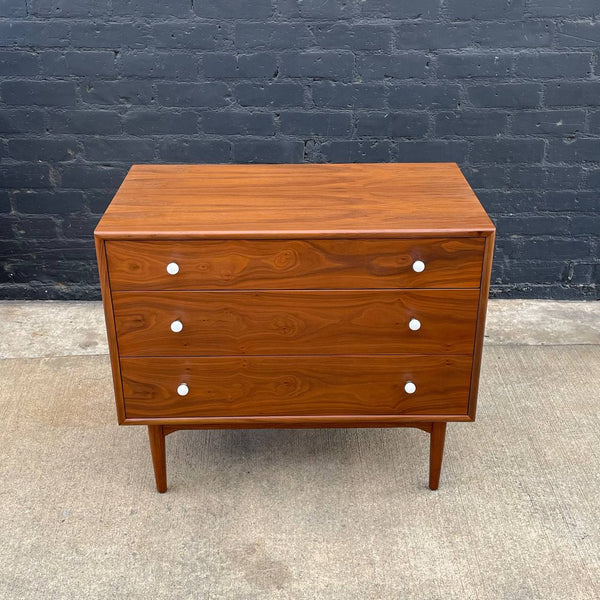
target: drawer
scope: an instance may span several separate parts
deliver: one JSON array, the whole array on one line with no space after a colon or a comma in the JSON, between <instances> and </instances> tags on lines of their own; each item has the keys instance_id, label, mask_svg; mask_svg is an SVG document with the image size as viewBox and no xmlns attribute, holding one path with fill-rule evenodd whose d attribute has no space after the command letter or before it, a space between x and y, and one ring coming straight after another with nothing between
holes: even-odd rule
<instances>
[{"instance_id":1,"label":"drawer","mask_svg":"<svg viewBox=\"0 0 600 600\"><path fill-rule=\"evenodd\" d=\"M464 289L460 290L409 290L269 291L175 292L115 292L113 296L114 312L119 350L122 356L248 355L311 354L472 354L473 350L478 306L478 290Z\"/></svg>"},{"instance_id":2,"label":"drawer","mask_svg":"<svg viewBox=\"0 0 600 600\"><path fill-rule=\"evenodd\" d=\"M157 418L223 416L315 415L465 415L467 411L472 358L464 356L355 356L332 356L328 357L224 357L184 358L121 358L124 401L127 418ZM188 393L184 396L178 395L177 389L183 382L187 385ZM408 381L417 386L413 394L404 390Z\"/></svg>"},{"instance_id":3,"label":"drawer","mask_svg":"<svg viewBox=\"0 0 600 600\"><path fill-rule=\"evenodd\" d=\"M105 242L111 290L287 289L378 288L477 288L480 284L484 243L482 238L426 239L291 240L153 241L132 241L110 240ZM172 263L177 264L177 273L169 274L166 267ZM418 272L412 267L417 260L424 264L424 269Z\"/></svg>"}]
</instances>

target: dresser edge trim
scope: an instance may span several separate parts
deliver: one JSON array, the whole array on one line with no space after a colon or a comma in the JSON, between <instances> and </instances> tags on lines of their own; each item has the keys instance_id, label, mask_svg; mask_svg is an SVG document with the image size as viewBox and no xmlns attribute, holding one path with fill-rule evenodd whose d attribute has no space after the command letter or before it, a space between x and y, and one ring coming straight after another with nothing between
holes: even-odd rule
<instances>
[{"instance_id":1,"label":"dresser edge trim","mask_svg":"<svg viewBox=\"0 0 600 600\"><path fill-rule=\"evenodd\" d=\"M127 418L120 424L127 425L161 425L168 426L187 425L195 429L226 429L242 428L247 429L270 428L336 428L359 427L394 427L404 423L419 422L469 422L473 420L467 414L451 415L408 415L328 415L237 417L183 417L161 418Z\"/></svg>"}]
</instances>

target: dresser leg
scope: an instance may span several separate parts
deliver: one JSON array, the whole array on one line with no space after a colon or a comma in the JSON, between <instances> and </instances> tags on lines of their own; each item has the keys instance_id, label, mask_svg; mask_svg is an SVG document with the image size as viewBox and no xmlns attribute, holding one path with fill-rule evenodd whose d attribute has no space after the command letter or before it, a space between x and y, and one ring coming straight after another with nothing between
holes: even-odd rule
<instances>
[{"instance_id":1,"label":"dresser leg","mask_svg":"<svg viewBox=\"0 0 600 600\"><path fill-rule=\"evenodd\" d=\"M431 490L438 490L442 463L446 430L446 422L433 422L430 437L430 462L429 485Z\"/></svg>"},{"instance_id":2,"label":"dresser leg","mask_svg":"<svg viewBox=\"0 0 600 600\"><path fill-rule=\"evenodd\" d=\"M158 492L163 493L167 491L166 462L165 439L165 433L162 425L149 425L148 430L157 490Z\"/></svg>"}]
</instances>

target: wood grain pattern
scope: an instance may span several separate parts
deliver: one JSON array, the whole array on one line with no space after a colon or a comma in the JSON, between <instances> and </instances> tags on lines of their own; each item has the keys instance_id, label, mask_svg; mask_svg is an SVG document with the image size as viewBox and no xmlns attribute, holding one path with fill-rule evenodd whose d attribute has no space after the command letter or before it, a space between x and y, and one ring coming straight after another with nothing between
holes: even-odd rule
<instances>
[{"instance_id":1,"label":"wood grain pattern","mask_svg":"<svg viewBox=\"0 0 600 600\"><path fill-rule=\"evenodd\" d=\"M432 490L437 490L439 486L439 482L441 471L443 456L446 431L446 422L436 422L432 424L430 440L430 461L429 488Z\"/></svg>"},{"instance_id":2,"label":"wood grain pattern","mask_svg":"<svg viewBox=\"0 0 600 600\"><path fill-rule=\"evenodd\" d=\"M471 360L469 356L303 357L281 357L131 358L121 358L127 418L278 415L390 415L467 414ZM188 396L177 396L176 389L183 381L189 386ZM404 384L410 380L416 384L418 390L412 394L404 392Z\"/></svg>"},{"instance_id":3,"label":"wood grain pattern","mask_svg":"<svg viewBox=\"0 0 600 600\"><path fill-rule=\"evenodd\" d=\"M159 493L167 492L166 456L165 437L166 434L162 425L148 425L148 432L155 476L156 486Z\"/></svg>"},{"instance_id":4,"label":"wood grain pattern","mask_svg":"<svg viewBox=\"0 0 600 600\"><path fill-rule=\"evenodd\" d=\"M319 421L319 425L315 425L311 423L305 423L304 428L313 428L318 427L322 428L359 427L396 427L417 428L427 433L431 433L433 426L433 422L429 421L403 421L383 422L380 417L377 421L358 420L361 418L352 417L352 421L343 421L339 420L335 421L331 419L327 421L322 417L318 417ZM204 428L200 425L173 424L163 425L163 430L165 436L180 430L195 430ZM223 425L223 419L220 420L221 425L211 425L210 419L204 419L208 424L206 428L228 428L233 419L229 418ZM268 428L263 417L261 421L255 426L251 424L245 426L235 425L230 428ZM287 424L287 428L302 428L304 424L300 423L297 427L293 424ZM281 428L286 428L285 421L281 420L282 424ZM271 419L281 419L281 417L271 417ZM245 420L250 421L247 417ZM251 419L259 419L255 417Z\"/></svg>"},{"instance_id":5,"label":"wood grain pattern","mask_svg":"<svg viewBox=\"0 0 600 600\"><path fill-rule=\"evenodd\" d=\"M112 375L118 422L123 423L125 415L119 357L119 350L117 340L112 301L112 292L109 279L107 265L107 259L105 249L105 242L99 238L95 238L95 246L103 306L105 318Z\"/></svg>"},{"instance_id":6,"label":"wood grain pattern","mask_svg":"<svg viewBox=\"0 0 600 600\"><path fill-rule=\"evenodd\" d=\"M96 235L105 238L229 238L402 237L421 236L466 237L485 235L494 228L456 163L405 164L381 164L208 165L135 165L131 169L96 229Z\"/></svg>"},{"instance_id":7,"label":"wood grain pattern","mask_svg":"<svg viewBox=\"0 0 600 600\"><path fill-rule=\"evenodd\" d=\"M257 289L354 288L443 287L477 288L480 283L484 244L484 239L476 238L459 239L325 240L175 241L110 241L106 242L111 284L114 290ZM173 260L181 267L177 275L169 275L165 269ZM411 266L415 260L422 260L427 267L420 273L415 272Z\"/></svg>"},{"instance_id":8,"label":"wood grain pattern","mask_svg":"<svg viewBox=\"0 0 600 600\"><path fill-rule=\"evenodd\" d=\"M247 429L280 428L288 429L297 428L360 428L395 427L413 423L450 422L472 422L471 418L465 412L453 415L449 414L407 415L283 415L277 416L242 416L232 417L224 416L216 417L212 416L192 417L127 417L123 425L151 425L162 424L170 426L176 426L185 425L192 429Z\"/></svg>"},{"instance_id":9,"label":"wood grain pattern","mask_svg":"<svg viewBox=\"0 0 600 600\"><path fill-rule=\"evenodd\" d=\"M158 491L166 491L165 435L181 428L377 427L416 426L431 434L430 488L438 489L447 421L473 421L475 414L495 229L455 163L434 164L272 165L134 165L96 229L95 236L119 423L148 425ZM411 317L420 319L422 328L414 333L407 327ZM176 261L181 269L175 277L167 274L166 265ZM183 333L170 332L170 323L177 319L184 323ZM177 385L186 382L190 394L177 396ZM415 259L426 263L422 274L412 270ZM418 391L408 395L403 386L410 379Z\"/></svg>"},{"instance_id":10,"label":"wood grain pattern","mask_svg":"<svg viewBox=\"0 0 600 600\"><path fill-rule=\"evenodd\" d=\"M113 300L120 356L250 355L343 354L472 354L474 341L479 291L463 290L279 291L241 292L114 292ZM421 321L421 328L413 332L408 326L412 317ZM184 329L178 333L171 332L170 323L180 320Z\"/></svg>"},{"instance_id":11,"label":"wood grain pattern","mask_svg":"<svg viewBox=\"0 0 600 600\"><path fill-rule=\"evenodd\" d=\"M490 286L495 238L495 231L490 236L486 238L485 252L481 278L479 302L475 342L474 346L469 407L469 416L475 421L479 383L487 310L488 299Z\"/></svg>"}]
</instances>

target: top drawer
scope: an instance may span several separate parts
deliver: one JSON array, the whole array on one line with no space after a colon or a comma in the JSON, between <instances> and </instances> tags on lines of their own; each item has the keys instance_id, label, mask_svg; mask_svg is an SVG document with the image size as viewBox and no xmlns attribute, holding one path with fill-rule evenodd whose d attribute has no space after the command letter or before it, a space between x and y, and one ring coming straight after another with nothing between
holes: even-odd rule
<instances>
[{"instance_id":1,"label":"top drawer","mask_svg":"<svg viewBox=\"0 0 600 600\"><path fill-rule=\"evenodd\" d=\"M105 241L112 290L280 289L402 288L477 288L480 284L484 243L482 238L430 238L424 239L276 240L241 240Z\"/></svg>"}]
</instances>

